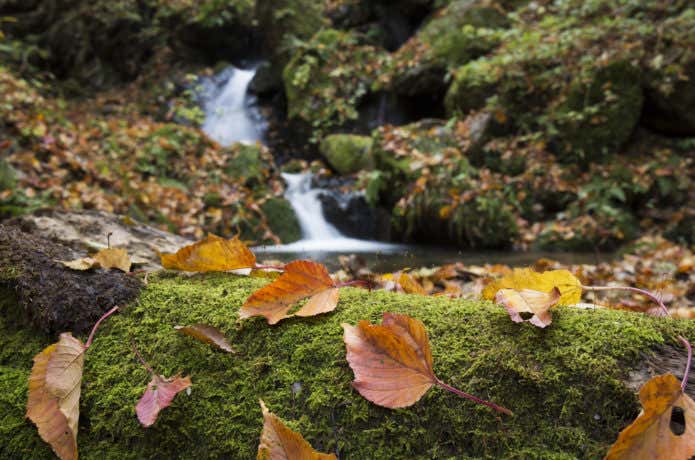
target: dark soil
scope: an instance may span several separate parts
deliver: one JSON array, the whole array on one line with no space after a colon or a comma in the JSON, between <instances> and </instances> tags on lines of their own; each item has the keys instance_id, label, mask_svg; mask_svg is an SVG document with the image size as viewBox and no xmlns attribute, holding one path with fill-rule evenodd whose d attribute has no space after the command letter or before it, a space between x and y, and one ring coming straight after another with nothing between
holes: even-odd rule
<instances>
[{"instance_id":1,"label":"dark soil","mask_svg":"<svg viewBox=\"0 0 695 460\"><path fill-rule=\"evenodd\" d=\"M28 324L46 333L70 331L76 334L87 332L100 316L115 305L125 305L137 297L141 287L140 280L116 270L103 270L77 271L66 268L59 261L85 256L55 242L23 232L15 226L0 225L0 287L7 294L14 294L21 313L18 319L19 324Z\"/></svg>"}]
</instances>

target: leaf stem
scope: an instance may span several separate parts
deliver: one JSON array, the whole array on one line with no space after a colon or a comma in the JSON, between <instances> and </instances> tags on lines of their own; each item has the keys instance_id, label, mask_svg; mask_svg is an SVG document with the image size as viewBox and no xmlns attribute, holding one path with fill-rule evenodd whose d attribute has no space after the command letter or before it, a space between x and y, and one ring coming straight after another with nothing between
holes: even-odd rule
<instances>
[{"instance_id":1,"label":"leaf stem","mask_svg":"<svg viewBox=\"0 0 695 460\"><path fill-rule=\"evenodd\" d=\"M85 351L90 347L94 339L95 332L103 321L118 310L119 308L118 306L114 306L113 308L108 311L97 320L91 331L87 341L84 347Z\"/></svg>"},{"instance_id":2,"label":"leaf stem","mask_svg":"<svg viewBox=\"0 0 695 460\"><path fill-rule=\"evenodd\" d=\"M682 390L684 393L688 382L691 365L692 359L692 348L690 342L682 336L678 336L679 339L687 349L687 361L681 385Z\"/></svg>"},{"instance_id":3,"label":"leaf stem","mask_svg":"<svg viewBox=\"0 0 695 460\"><path fill-rule=\"evenodd\" d=\"M135 342L132 336L131 337L131 345L136 356L140 362L150 374L155 375L156 375L153 370L144 359L139 352L139 351L136 346Z\"/></svg>"},{"instance_id":4,"label":"leaf stem","mask_svg":"<svg viewBox=\"0 0 695 460\"><path fill-rule=\"evenodd\" d=\"M459 396L473 401L491 408L497 411L511 416L513 414L510 410L505 408L462 391L443 382L435 377L435 383L443 389L451 392Z\"/></svg>"},{"instance_id":5,"label":"leaf stem","mask_svg":"<svg viewBox=\"0 0 695 460\"><path fill-rule=\"evenodd\" d=\"M264 270L262 269L269 270L284 271L284 266L280 266L266 265L255 264L253 268L255 269L259 269Z\"/></svg>"},{"instance_id":6,"label":"leaf stem","mask_svg":"<svg viewBox=\"0 0 695 460\"><path fill-rule=\"evenodd\" d=\"M645 296L649 298L659 306L662 310L665 316L670 316L669 312L662 300L652 293L646 290L638 288L627 286L582 286L582 289L589 291L599 291L620 290L633 292L638 293Z\"/></svg>"},{"instance_id":7,"label":"leaf stem","mask_svg":"<svg viewBox=\"0 0 695 460\"><path fill-rule=\"evenodd\" d=\"M583 290L594 291L621 290L639 293L649 298L659 306L665 316L672 318L667 308L661 299L651 292L649 291L633 287L625 286L582 286ZM682 391L684 392L687 386L692 360L692 347L689 341L682 336L678 336L679 339L685 347L687 351L687 358L686 365L681 384Z\"/></svg>"}]
</instances>

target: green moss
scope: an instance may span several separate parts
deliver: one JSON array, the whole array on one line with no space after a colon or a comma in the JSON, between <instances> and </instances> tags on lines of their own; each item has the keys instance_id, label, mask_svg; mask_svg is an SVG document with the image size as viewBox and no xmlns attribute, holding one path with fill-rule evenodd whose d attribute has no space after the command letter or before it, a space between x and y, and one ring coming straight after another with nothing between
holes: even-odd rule
<instances>
[{"instance_id":1,"label":"green moss","mask_svg":"<svg viewBox=\"0 0 695 460\"><path fill-rule=\"evenodd\" d=\"M695 338L694 323L659 319L618 311L559 308L554 314L553 325L546 330L512 323L502 309L491 304L343 289L337 311L313 318L287 320L272 328L261 319L238 321L237 310L252 291L264 284L262 280L220 274L204 276L152 276L138 301L104 323L86 359L82 392L79 442L82 459L197 458L254 458L262 423L258 399L263 397L269 408L296 428L320 451L338 451L341 458L429 459L434 458L597 458L638 411L636 396L621 383L631 367L653 348L674 340L675 333ZM356 323L360 319L378 320L384 311L404 312L424 321L431 339L436 374L444 381L513 409L515 417L500 417L488 409L435 388L410 408L399 410L382 409L361 398L350 386L353 375L346 362L340 322ZM0 455L4 458L51 458L50 450L42 446L34 427L23 419L24 381L32 364L27 357L41 350L47 339L30 338L24 344L11 338L17 332L2 329L3 349L8 349L0 382L0 407L5 408L0 436ZM143 355L158 372L169 375L182 371L193 376L192 394L181 394L149 430L139 426L133 408L150 377L134 358L129 342L132 335ZM172 326L203 321L222 328L238 352L234 355L222 354L175 332Z\"/></svg>"},{"instance_id":2,"label":"green moss","mask_svg":"<svg viewBox=\"0 0 695 460\"><path fill-rule=\"evenodd\" d=\"M285 244L294 242L301 238L301 228L295 212L289 202L283 198L271 198L261 205L261 209L265 215L271 229L281 240Z\"/></svg>"},{"instance_id":3,"label":"green moss","mask_svg":"<svg viewBox=\"0 0 695 460\"><path fill-rule=\"evenodd\" d=\"M373 161L371 155L371 149L373 142L372 137L344 134L333 134L325 137L320 146L320 151L326 160L339 174L344 175L351 174L363 169L370 169L373 165Z\"/></svg>"}]
</instances>

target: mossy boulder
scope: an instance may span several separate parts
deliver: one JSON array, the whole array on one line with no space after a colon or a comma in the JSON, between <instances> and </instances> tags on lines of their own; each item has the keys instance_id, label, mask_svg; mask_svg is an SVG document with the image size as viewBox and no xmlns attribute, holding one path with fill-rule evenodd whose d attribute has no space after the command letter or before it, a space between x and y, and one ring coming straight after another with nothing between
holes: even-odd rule
<instances>
[{"instance_id":1,"label":"mossy boulder","mask_svg":"<svg viewBox=\"0 0 695 460\"><path fill-rule=\"evenodd\" d=\"M312 0L256 0L256 11L255 16L258 21L259 27L263 32L265 47L272 58L273 67L281 71L291 58L296 41L308 40L326 24L323 14L324 2Z\"/></svg>"},{"instance_id":2,"label":"mossy boulder","mask_svg":"<svg viewBox=\"0 0 695 460\"><path fill-rule=\"evenodd\" d=\"M285 244L294 242L300 239L302 235L300 225L296 215L290 203L284 198L275 197L267 200L261 205L261 209L265 215L267 221L270 228L280 239Z\"/></svg>"},{"instance_id":3,"label":"mossy boulder","mask_svg":"<svg viewBox=\"0 0 695 460\"><path fill-rule=\"evenodd\" d=\"M360 101L367 95L376 79L383 62L389 58L385 51L363 43L358 34L331 29L323 29L296 50L292 58L283 71L283 79L287 101L287 116L312 133L311 139L316 142L332 131L353 129L360 115L358 110Z\"/></svg>"},{"instance_id":4,"label":"mossy boulder","mask_svg":"<svg viewBox=\"0 0 695 460\"><path fill-rule=\"evenodd\" d=\"M621 311L559 308L553 312L553 324L544 330L511 322L503 308L489 303L343 289L337 311L317 317L287 320L272 328L259 318L239 322L237 311L249 294L267 281L224 274L187 276L165 275L151 276L140 298L103 323L86 357L80 405L79 446L82 459L200 458L254 458L262 425L259 399L321 451L336 452L343 459L520 458L596 458L603 455L620 430L636 417L640 408L634 391L649 375L649 367L664 372L658 353L676 344L678 334L695 339L695 323L659 318ZM355 324L362 319L377 321L385 311L409 314L424 322L431 340L435 372L443 381L514 410L513 418L500 415L434 387L414 406L398 410L383 409L363 399L350 385L353 375L345 359L341 323ZM41 441L34 426L24 418L27 382L33 356L56 338L13 327L14 306L3 301L0 311L0 414L0 454L1 458L53 459L50 447ZM156 371L168 376L181 371L192 376L192 393L180 393L149 430L140 427L133 408L151 378L133 355L131 339ZM223 330L238 353L227 355L175 332L172 326L207 322Z\"/></svg>"},{"instance_id":5,"label":"mossy boulder","mask_svg":"<svg viewBox=\"0 0 695 460\"><path fill-rule=\"evenodd\" d=\"M621 148L633 132L642 114L643 96L639 69L628 62L616 62L595 71L593 75L586 78L578 77L570 88L568 96L560 106L550 112L549 117L556 131L554 144L560 159L583 163L599 160Z\"/></svg>"},{"instance_id":6,"label":"mossy boulder","mask_svg":"<svg viewBox=\"0 0 695 460\"><path fill-rule=\"evenodd\" d=\"M363 169L370 169L373 165L373 160L371 156L371 150L373 142L371 137L366 136L343 134L333 134L325 137L320 146L321 153L329 164L341 175L346 175L351 174Z\"/></svg>"},{"instance_id":7,"label":"mossy boulder","mask_svg":"<svg viewBox=\"0 0 695 460\"><path fill-rule=\"evenodd\" d=\"M428 93L442 93L446 86L445 77L448 70L457 67L490 51L499 43L502 30L508 26L509 22L501 7L484 1L459 0L452 2L438 12L407 42L394 54L391 65L387 72L391 81L390 85L396 92L409 95Z\"/></svg>"},{"instance_id":8,"label":"mossy boulder","mask_svg":"<svg viewBox=\"0 0 695 460\"><path fill-rule=\"evenodd\" d=\"M4 158L0 158L0 191L3 190L13 189L15 185L16 181L16 173L10 164Z\"/></svg>"}]
</instances>

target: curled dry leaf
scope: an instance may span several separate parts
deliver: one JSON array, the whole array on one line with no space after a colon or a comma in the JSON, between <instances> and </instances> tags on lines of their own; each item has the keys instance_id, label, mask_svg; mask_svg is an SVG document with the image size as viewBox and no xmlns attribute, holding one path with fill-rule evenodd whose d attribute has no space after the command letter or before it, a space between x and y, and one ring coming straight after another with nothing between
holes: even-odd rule
<instances>
[{"instance_id":1,"label":"curled dry leaf","mask_svg":"<svg viewBox=\"0 0 695 460\"><path fill-rule=\"evenodd\" d=\"M154 424L160 411L170 405L177 394L191 386L191 380L189 376L183 377L178 375L170 379L153 373L151 381L149 382L146 390L136 406L136 413L139 421L144 427L148 427Z\"/></svg>"},{"instance_id":2,"label":"curled dry leaf","mask_svg":"<svg viewBox=\"0 0 695 460\"><path fill-rule=\"evenodd\" d=\"M289 429L279 418L269 411L262 400L259 401L262 409L264 420L264 425L259 444L257 460L338 460L334 454L326 454L317 452L300 434Z\"/></svg>"},{"instance_id":3,"label":"curled dry leaf","mask_svg":"<svg viewBox=\"0 0 695 460\"><path fill-rule=\"evenodd\" d=\"M304 317L311 316L332 311L336 308L339 296L339 289L330 276L325 266L316 262L300 260L289 263L285 267L285 272L273 282L255 292L249 297L240 310L239 315L241 319L256 316L264 316L269 324L275 324L283 319L296 315ZM308 297L310 299L295 314L287 314L292 306L301 300Z\"/></svg>"},{"instance_id":4,"label":"curled dry leaf","mask_svg":"<svg viewBox=\"0 0 695 460\"><path fill-rule=\"evenodd\" d=\"M355 375L353 386L363 397L376 404L390 408L407 407L417 402L429 389L432 385L437 385L446 390L504 413L512 415L509 410L456 389L440 381L433 372L433 361L427 333L422 322L406 315L383 313L382 325L371 324L367 321L360 321L356 327L343 323L345 344L347 349L347 360Z\"/></svg>"},{"instance_id":5,"label":"curled dry leaf","mask_svg":"<svg viewBox=\"0 0 695 460\"><path fill-rule=\"evenodd\" d=\"M234 353L234 351L222 332L218 329L210 325L200 323L189 326L175 326L174 328L181 333L189 336L203 343L209 344L218 349L230 353Z\"/></svg>"},{"instance_id":6,"label":"curled dry leaf","mask_svg":"<svg viewBox=\"0 0 695 460\"><path fill-rule=\"evenodd\" d=\"M174 254L160 253L161 265L167 269L195 272L227 271L255 267L256 257L237 236L229 240L210 234L205 239L182 248Z\"/></svg>"},{"instance_id":7,"label":"curled dry leaf","mask_svg":"<svg viewBox=\"0 0 695 460\"><path fill-rule=\"evenodd\" d=\"M570 305L578 303L581 299L582 288L582 284L572 273L567 270L555 270L539 273L527 268L515 268L512 273L488 284L483 291L483 298L490 300L494 300L497 293L500 289L513 289L517 290L528 289L543 292L549 292L556 286L559 290L561 294L557 304L564 305Z\"/></svg>"},{"instance_id":8,"label":"curled dry leaf","mask_svg":"<svg viewBox=\"0 0 695 460\"><path fill-rule=\"evenodd\" d=\"M551 314L549 310L558 303L561 294L557 287L553 287L551 291L547 293L528 289L514 290L516 289L500 289L495 296L495 302L504 306L509 314L512 320L517 323L526 321L522 317L520 313L531 313L534 315L527 321L538 327L543 328L551 324L552 320Z\"/></svg>"},{"instance_id":9,"label":"curled dry leaf","mask_svg":"<svg viewBox=\"0 0 695 460\"><path fill-rule=\"evenodd\" d=\"M79 416L79 402L84 361L85 346L69 333L62 333L57 343L50 345L34 357L34 363L29 380L29 391L26 416L37 426L39 434L44 441L50 444L57 456L63 460L78 459L77 440L76 442Z\"/></svg>"},{"instance_id":10,"label":"curled dry leaf","mask_svg":"<svg viewBox=\"0 0 695 460\"><path fill-rule=\"evenodd\" d=\"M125 249L108 248L100 250L93 257L86 257L70 261L61 261L62 264L71 269L83 271L97 267L101 267L105 269L115 268L125 272L129 272L132 264L130 257Z\"/></svg>"},{"instance_id":11,"label":"curled dry leaf","mask_svg":"<svg viewBox=\"0 0 695 460\"><path fill-rule=\"evenodd\" d=\"M644 384L639 395L643 411L633 423L621 432L617 440L606 455L605 460L686 460L695 456L695 402L683 392L680 382L671 373L654 377Z\"/></svg>"}]
</instances>

